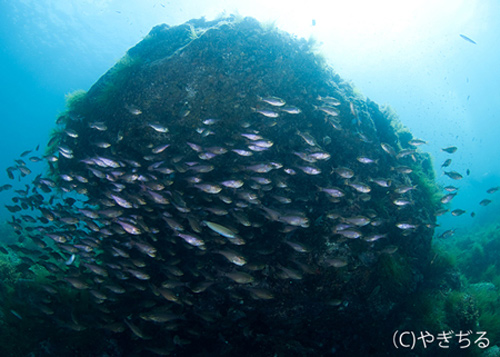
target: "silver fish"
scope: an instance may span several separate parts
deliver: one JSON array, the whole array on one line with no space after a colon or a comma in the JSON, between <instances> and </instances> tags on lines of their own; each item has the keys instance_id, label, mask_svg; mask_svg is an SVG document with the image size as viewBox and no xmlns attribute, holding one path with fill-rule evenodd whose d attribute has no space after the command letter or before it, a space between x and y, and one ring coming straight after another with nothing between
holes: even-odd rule
<instances>
[{"instance_id":1,"label":"silver fish","mask_svg":"<svg viewBox=\"0 0 500 357\"><path fill-rule=\"evenodd\" d=\"M415 229L419 226L406 222L398 222L397 224L396 222L396 227L402 230L408 230Z\"/></svg>"},{"instance_id":2,"label":"silver fish","mask_svg":"<svg viewBox=\"0 0 500 357\"><path fill-rule=\"evenodd\" d=\"M221 184L226 187L231 188L237 188L235 189L242 187L244 184L244 182L240 180L225 180L227 181L222 181Z\"/></svg>"},{"instance_id":3,"label":"silver fish","mask_svg":"<svg viewBox=\"0 0 500 357\"><path fill-rule=\"evenodd\" d=\"M212 230L217 233L227 238L234 238L236 237L236 233L232 230L226 227L221 225L214 222L207 221L203 221L204 224Z\"/></svg>"},{"instance_id":4,"label":"silver fish","mask_svg":"<svg viewBox=\"0 0 500 357\"><path fill-rule=\"evenodd\" d=\"M291 106L286 106L282 107L281 106L280 110L289 114L300 114L301 112L301 110L299 108Z\"/></svg>"},{"instance_id":5,"label":"silver fish","mask_svg":"<svg viewBox=\"0 0 500 357\"><path fill-rule=\"evenodd\" d=\"M240 266L244 266L247 262L245 258L241 255L233 251L229 250L219 250L214 252L223 255L227 260L236 265Z\"/></svg>"},{"instance_id":6,"label":"silver fish","mask_svg":"<svg viewBox=\"0 0 500 357\"><path fill-rule=\"evenodd\" d=\"M167 127L162 125L158 123L148 123L148 126L155 130L156 131L160 133L166 133L170 130Z\"/></svg>"},{"instance_id":7,"label":"silver fish","mask_svg":"<svg viewBox=\"0 0 500 357\"><path fill-rule=\"evenodd\" d=\"M282 99L277 97L273 97L272 96L268 97L258 97L259 99L260 100L264 102L273 106L280 107L284 106L287 103Z\"/></svg>"},{"instance_id":8,"label":"silver fish","mask_svg":"<svg viewBox=\"0 0 500 357\"><path fill-rule=\"evenodd\" d=\"M331 188L326 188L318 187L321 192L324 192L329 195L335 198L339 198L345 196L345 192L338 188L333 187Z\"/></svg>"},{"instance_id":9,"label":"silver fish","mask_svg":"<svg viewBox=\"0 0 500 357\"><path fill-rule=\"evenodd\" d=\"M323 106L315 107L316 109L321 111L330 116L335 117L339 115L340 113L340 112L337 108L330 106L325 105Z\"/></svg>"},{"instance_id":10,"label":"silver fish","mask_svg":"<svg viewBox=\"0 0 500 357\"><path fill-rule=\"evenodd\" d=\"M178 236L183 239L187 243L191 245L199 248L203 248L205 244L205 242L199 237L192 233L186 233L180 232L182 233L178 233Z\"/></svg>"},{"instance_id":11,"label":"silver fish","mask_svg":"<svg viewBox=\"0 0 500 357\"><path fill-rule=\"evenodd\" d=\"M253 109L255 112L260 114L268 118L275 118L279 117L279 113L276 112L272 110L264 109L254 109L253 107Z\"/></svg>"},{"instance_id":12,"label":"silver fish","mask_svg":"<svg viewBox=\"0 0 500 357\"><path fill-rule=\"evenodd\" d=\"M194 187L195 187L206 193L214 194L218 194L222 189L220 186L212 184L205 183L201 183L199 184L195 184Z\"/></svg>"}]
</instances>

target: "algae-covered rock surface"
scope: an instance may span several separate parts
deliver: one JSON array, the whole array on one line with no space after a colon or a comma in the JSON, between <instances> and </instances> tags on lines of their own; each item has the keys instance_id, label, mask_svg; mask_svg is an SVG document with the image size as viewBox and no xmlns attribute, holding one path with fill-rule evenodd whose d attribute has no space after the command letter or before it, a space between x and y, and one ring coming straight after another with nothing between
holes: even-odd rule
<instances>
[{"instance_id":1,"label":"algae-covered rock surface","mask_svg":"<svg viewBox=\"0 0 500 357\"><path fill-rule=\"evenodd\" d=\"M40 228L22 233L42 243L31 249L49 257L36 263L47 272L50 297L39 304L53 313L44 315L68 335L97 331L111 341L116 355L166 354L179 355L306 355L353 351L376 354L391 348L392 331L398 326L394 311L422 280L422 269L428 262L436 205L434 179L430 157L417 147L422 143L402 128L394 114L361 96L314 52L314 44L275 29L266 28L251 18L239 19L232 17L215 21L193 20L177 27L158 25L85 93L80 92L69 98L67 111L61 115L49 147L50 173L36 179L33 185L44 194L32 203L40 214ZM79 297L75 300L59 298L68 289Z\"/></svg>"}]
</instances>

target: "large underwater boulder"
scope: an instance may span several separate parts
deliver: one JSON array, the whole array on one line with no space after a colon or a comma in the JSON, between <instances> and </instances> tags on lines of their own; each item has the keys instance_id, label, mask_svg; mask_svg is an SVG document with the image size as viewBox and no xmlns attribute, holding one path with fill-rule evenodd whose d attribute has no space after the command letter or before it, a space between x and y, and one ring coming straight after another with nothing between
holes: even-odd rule
<instances>
[{"instance_id":1,"label":"large underwater boulder","mask_svg":"<svg viewBox=\"0 0 500 357\"><path fill-rule=\"evenodd\" d=\"M67 244L77 248L76 261L63 274L85 283L84 287L67 280L90 299L87 309L75 318L83 326L103 329L134 351L174 352L178 355L237 355L299 355L354 350L374 353L390 345L391 331L398 327L388 323L406 296L415 291L427 263L435 220L434 178L429 156L416 148L421 143L398 123L395 115L358 94L314 53L314 44L274 29L267 29L252 19L228 18L214 21L192 20L180 26L157 25L87 92L73 96L59 120L59 128L52 141L52 173L64 194L80 201L65 209L65 214L80 219L59 225L59 235L52 233L56 249L69 259ZM138 340L126 342L131 335ZM115 323L124 328L110 328Z\"/></svg>"}]
</instances>

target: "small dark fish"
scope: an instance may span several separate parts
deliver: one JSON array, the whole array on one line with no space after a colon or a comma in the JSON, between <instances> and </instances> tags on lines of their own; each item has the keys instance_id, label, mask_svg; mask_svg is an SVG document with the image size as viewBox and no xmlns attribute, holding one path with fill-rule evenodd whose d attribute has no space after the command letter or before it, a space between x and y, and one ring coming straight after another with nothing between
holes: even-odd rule
<instances>
[{"instance_id":1,"label":"small dark fish","mask_svg":"<svg viewBox=\"0 0 500 357\"><path fill-rule=\"evenodd\" d=\"M460 37L466 41L471 43L474 44L478 44L475 41L468 37L462 34L459 34Z\"/></svg>"},{"instance_id":2,"label":"small dark fish","mask_svg":"<svg viewBox=\"0 0 500 357\"><path fill-rule=\"evenodd\" d=\"M456 195L456 193L452 193L448 194L441 198L441 200L440 200L442 204L446 204L450 202Z\"/></svg>"},{"instance_id":3,"label":"small dark fish","mask_svg":"<svg viewBox=\"0 0 500 357\"><path fill-rule=\"evenodd\" d=\"M450 172L445 172L443 173L452 179L455 180L459 180L463 178L463 176L457 172L455 171L448 171Z\"/></svg>"},{"instance_id":4,"label":"small dark fish","mask_svg":"<svg viewBox=\"0 0 500 357\"><path fill-rule=\"evenodd\" d=\"M471 212L471 217L474 218L476 214L474 213L476 212Z\"/></svg>"},{"instance_id":5,"label":"small dark fish","mask_svg":"<svg viewBox=\"0 0 500 357\"><path fill-rule=\"evenodd\" d=\"M454 216L459 216L465 213L467 211L460 209L456 209L454 210L450 213Z\"/></svg>"},{"instance_id":6,"label":"small dark fish","mask_svg":"<svg viewBox=\"0 0 500 357\"><path fill-rule=\"evenodd\" d=\"M486 199L482 200L479 204L482 206L485 206L489 205L492 201L488 199Z\"/></svg>"},{"instance_id":7,"label":"small dark fish","mask_svg":"<svg viewBox=\"0 0 500 357\"><path fill-rule=\"evenodd\" d=\"M442 233L439 237L440 238L447 239L445 238L450 238L455 233L455 229L452 229L448 230Z\"/></svg>"},{"instance_id":8,"label":"small dark fish","mask_svg":"<svg viewBox=\"0 0 500 357\"><path fill-rule=\"evenodd\" d=\"M467 169L466 171L466 175L469 176L470 174L470 169Z\"/></svg>"},{"instance_id":9,"label":"small dark fish","mask_svg":"<svg viewBox=\"0 0 500 357\"><path fill-rule=\"evenodd\" d=\"M15 170L15 168L14 167L10 167L6 169L8 177L10 178L8 179L14 179L13 170Z\"/></svg>"},{"instance_id":10,"label":"small dark fish","mask_svg":"<svg viewBox=\"0 0 500 357\"><path fill-rule=\"evenodd\" d=\"M7 190L12 188L12 185L8 184L4 184L6 185L0 186L0 192L6 190Z\"/></svg>"},{"instance_id":11,"label":"small dark fish","mask_svg":"<svg viewBox=\"0 0 500 357\"><path fill-rule=\"evenodd\" d=\"M22 316L18 313L15 311L11 309L12 310L9 310L14 316L21 320L22 320Z\"/></svg>"},{"instance_id":12,"label":"small dark fish","mask_svg":"<svg viewBox=\"0 0 500 357\"><path fill-rule=\"evenodd\" d=\"M447 167L451 164L452 160L450 159L446 159L448 160L445 160L441 166L443 169L443 167Z\"/></svg>"},{"instance_id":13,"label":"small dark fish","mask_svg":"<svg viewBox=\"0 0 500 357\"><path fill-rule=\"evenodd\" d=\"M489 189L486 191L488 194L492 194L496 192L500 189L500 186L495 186L497 187L493 187Z\"/></svg>"},{"instance_id":14,"label":"small dark fish","mask_svg":"<svg viewBox=\"0 0 500 357\"><path fill-rule=\"evenodd\" d=\"M449 146L451 147L442 148L441 150L451 154L456 152L458 148L454 146Z\"/></svg>"}]
</instances>

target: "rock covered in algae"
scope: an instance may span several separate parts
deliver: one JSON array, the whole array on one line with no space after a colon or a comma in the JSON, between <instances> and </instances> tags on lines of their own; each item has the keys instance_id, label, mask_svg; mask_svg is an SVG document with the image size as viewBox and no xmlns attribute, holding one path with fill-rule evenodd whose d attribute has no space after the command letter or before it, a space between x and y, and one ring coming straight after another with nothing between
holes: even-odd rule
<instances>
[{"instance_id":1,"label":"rock covered in algae","mask_svg":"<svg viewBox=\"0 0 500 357\"><path fill-rule=\"evenodd\" d=\"M77 247L78 265L70 265L66 280L72 287L88 292L91 303L85 315L101 317L79 322L87 327L110 329L113 323L124 326L114 332L120 336L135 335L139 340L134 348L194 355L205 353L240 353L255 345L255 353L308 353L359 348L358 335L368 344L380 337L373 329L419 284L430 246L434 222L433 175L429 157L410 144L411 133L399 129L396 117L359 95L314 53L312 44L274 29L266 29L254 20L229 18L208 22L197 19L176 27L157 26L85 94L74 98L59 120L60 128L53 141L52 172L63 192L78 192L87 198L64 208L64 215L78 218L52 230L53 248L69 259L68 246Z\"/></svg>"}]
</instances>

